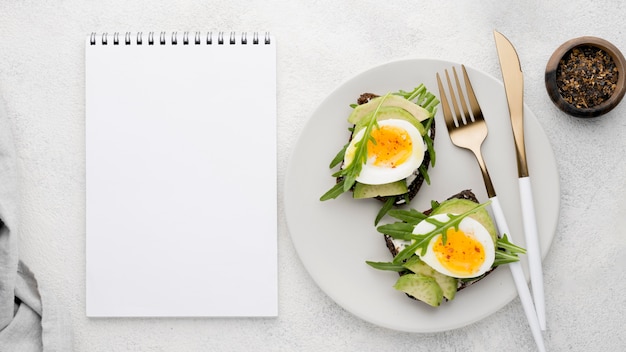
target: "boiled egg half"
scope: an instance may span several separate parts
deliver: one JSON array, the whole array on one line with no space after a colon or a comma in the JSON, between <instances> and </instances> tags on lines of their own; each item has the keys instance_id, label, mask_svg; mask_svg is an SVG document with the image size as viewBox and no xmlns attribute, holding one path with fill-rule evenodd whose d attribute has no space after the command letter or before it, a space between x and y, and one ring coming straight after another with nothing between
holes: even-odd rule
<instances>
[{"instance_id":1,"label":"boiled egg half","mask_svg":"<svg viewBox=\"0 0 626 352\"><path fill-rule=\"evenodd\" d=\"M409 177L422 163L424 156L424 144L423 139L417 128L408 121L397 119L378 120L378 127L374 127L371 133L372 140L367 141L367 160L356 180L361 183L374 185L390 183ZM363 128L354 135L346 150L344 158L344 167L350 165L354 160L357 148L357 144L363 140L367 128Z\"/></svg>"},{"instance_id":2,"label":"boiled egg half","mask_svg":"<svg viewBox=\"0 0 626 352\"><path fill-rule=\"evenodd\" d=\"M459 224L458 229L452 228L448 229L445 244L441 234L434 236L427 247L426 254L419 256L423 261L435 270L445 275L457 278L473 278L482 275L492 267L495 257L495 248L493 240L486 228L477 221L469 217L465 217ZM414 227L413 234L424 234L428 233L436 228L434 224L424 220ZM430 218L443 222L449 221L448 214L437 214Z\"/></svg>"}]
</instances>

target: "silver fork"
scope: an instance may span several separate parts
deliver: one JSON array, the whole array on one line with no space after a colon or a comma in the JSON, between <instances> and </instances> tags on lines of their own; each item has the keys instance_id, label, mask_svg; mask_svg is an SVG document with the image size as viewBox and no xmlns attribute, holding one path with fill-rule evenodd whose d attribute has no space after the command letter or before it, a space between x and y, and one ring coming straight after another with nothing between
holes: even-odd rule
<instances>
[{"instance_id":1,"label":"silver fork","mask_svg":"<svg viewBox=\"0 0 626 352\"><path fill-rule=\"evenodd\" d=\"M461 84L455 68L452 69L457 91L456 95L447 69L445 72L446 79L454 114L452 110L439 74L437 72L437 79L444 118L452 143L458 147L464 148L473 152L480 167L487 192L491 202L491 207L501 236L506 234L511 241L513 240L485 163L482 156L481 147L488 134L488 129L479 104L477 100L465 67L461 64L470 110L468 108ZM520 262L508 263L510 269L532 333L539 351L545 351L544 341L541 332L538 318Z\"/></svg>"}]
</instances>

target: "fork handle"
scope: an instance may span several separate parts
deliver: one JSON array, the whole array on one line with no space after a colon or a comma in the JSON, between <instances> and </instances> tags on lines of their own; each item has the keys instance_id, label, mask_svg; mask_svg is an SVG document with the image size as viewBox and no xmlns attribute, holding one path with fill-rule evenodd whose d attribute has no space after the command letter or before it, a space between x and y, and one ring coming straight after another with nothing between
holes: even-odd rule
<instances>
[{"instance_id":1,"label":"fork handle","mask_svg":"<svg viewBox=\"0 0 626 352\"><path fill-rule=\"evenodd\" d=\"M492 198L496 196L495 189L493 185L487 168L480 149L480 145L475 149L471 149L475 156L480 168L487 193L488 197Z\"/></svg>"},{"instance_id":2,"label":"fork handle","mask_svg":"<svg viewBox=\"0 0 626 352\"><path fill-rule=\"evenodd\" d=\"M525 278L520 261L507 264L510 269L527 319L533 336L536 343L537 347L540 352L545 352L545 347L536 310L535 310L530 291ZM502 209L497 196L490 197L492 210L494 215L497 227L500 235L506 234L511 242L514 242L513 238L510 232Z\"/></svg>"},{"instance_id":3,"label":"fork handle","mask_svg":"<svg viewBox=\"0 0 626 352\"><path fill-rule=\"evenodd\" d=\"M531 185L529 177L519 178L519 186L521 202L524 229L526 245L533 297L538 316L541 329L546 331L545 304L541 254L538 235Z\"/></svg>"}]
</instances>

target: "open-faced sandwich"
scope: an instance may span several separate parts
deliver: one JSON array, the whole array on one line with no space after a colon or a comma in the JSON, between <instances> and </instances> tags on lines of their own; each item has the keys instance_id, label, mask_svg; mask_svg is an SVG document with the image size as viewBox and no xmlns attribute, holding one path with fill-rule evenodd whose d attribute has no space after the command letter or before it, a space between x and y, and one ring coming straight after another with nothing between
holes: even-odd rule
<instances>
[{"instance_id":1,"label":"open-faced sandwich","mask_svg":"<svg viewBox=\"0 0 626 352\"><path fill-rule=\"evenodd\" d=\"M353 198L375 198L385 202L377 221L390 209L395 205L407 203L414 197L424 181L429 182L428 167L435 164L435 153L433 145L435 133L434 115L439 102L435 96L426 90L423 84L409 92L401 91L396 93L379 96L375 94L367 93L361 95L348 118L350 135L347 143L337 154L330 164L331 169L340 165L340 169L332 175L336 180L336 184L319 199L323 201L335 198L347 191L352 191Z\"/></svg>"},{"instance_id":2,"label":"open-faced sandwich","mask_svg":"<svg viewBox=\"0 0 626 352\"><path fill-rule=\"evenodd\" d=\"M384 235L386 245L393 257L392 262L366 262L371 266L377 269L399 272L400 276L394 287L411 297L433 306L439 306L443 300L452 300L458 291L480 280L490 273L496 266L520 260L516 254L525 253L525 250L509 242L506 236L498 237L495 225L485 207L488 203L480 204L471 190L465 190L440 203L432 202L432 209L422 212L413 209L407 210L394 209L389 211L389 215L399 221L377 227L378 231Z\"/></svg>"}]
</instances>

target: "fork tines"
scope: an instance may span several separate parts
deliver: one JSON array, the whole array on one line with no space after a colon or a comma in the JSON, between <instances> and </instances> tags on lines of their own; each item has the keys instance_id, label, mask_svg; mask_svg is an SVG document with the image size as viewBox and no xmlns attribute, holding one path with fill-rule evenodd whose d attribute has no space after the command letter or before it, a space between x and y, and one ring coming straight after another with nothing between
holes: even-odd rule
<instances>
[{"instance_id":1,"label":"fork tines","mask_svg":"<svg viewBox=\"0 0 626 352\"><path fill-rule=\"evenodd\" d=\"M454 113L450 110L450 104L447 98L438 73L437 75L441 96L442 106L446 120L446 124L450 123L454 123L454 127L483 119L481 109L476 97L464 65L461 66L465 88L463 90L455 67L452 68L457 93L456 95L447 69L445 70L448 92ZM469 109L465 99L469 100ZM448 116L454 117L450 122Z\"/></svg>"},{"instance_id":2,"label":"fork tines","mask_svg":"<svg viewBox=\"0 0 626 352\"><path fill-rule=\"evenodd\" d=\"M461 65L464 79L466 93L464 93L458 76L454 67L452 69L456 86L456 95L448 70L445 70L448 91L447 95L438 73L437 78L440 94L441 105L449 136L453 144L459 147L467 149L474 153L481 169L487 192L490 197L495 195L495 191L481 153L481 146L488 133L488 129L468 76L465 66ZM469 109L467 104L465 99L469 100ZM454 112L454 114L450 106L450 101Z\"/></svg>"}]
</instances>

